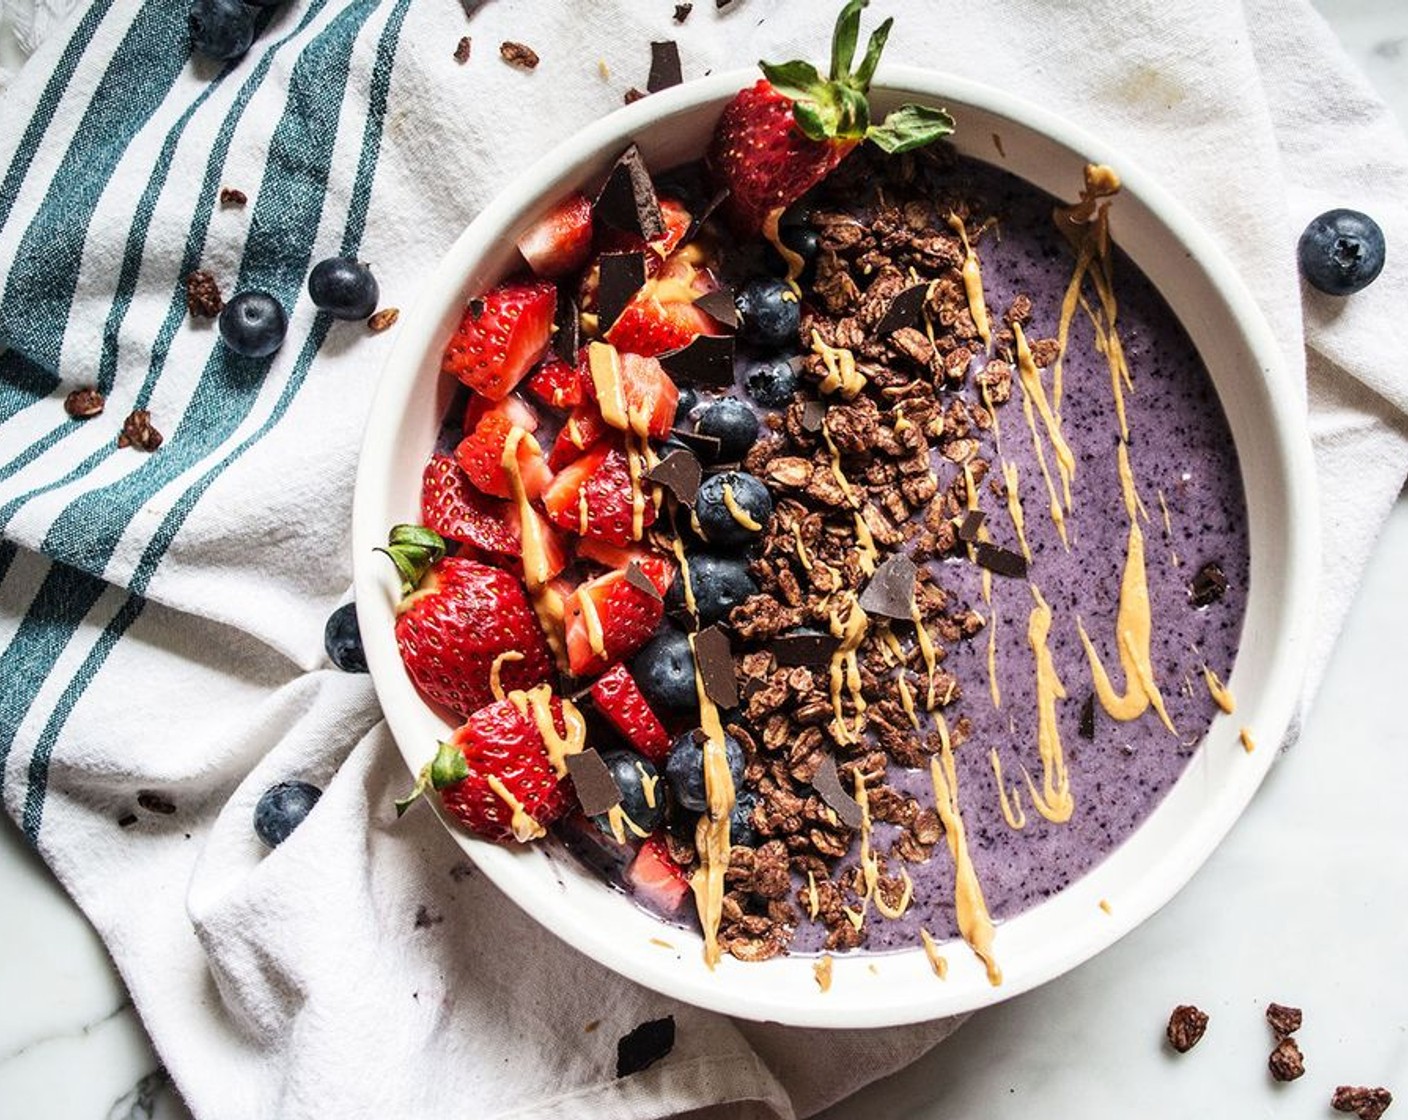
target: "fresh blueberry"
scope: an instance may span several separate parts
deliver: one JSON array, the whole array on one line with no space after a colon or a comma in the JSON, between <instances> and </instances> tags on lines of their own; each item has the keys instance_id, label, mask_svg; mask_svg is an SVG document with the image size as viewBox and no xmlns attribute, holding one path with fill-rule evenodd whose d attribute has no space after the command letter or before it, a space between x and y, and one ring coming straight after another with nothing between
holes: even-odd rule
<instances>
[{"instance_id":1,"label":"fresh blueberry","mask_svg":"<svg viewBox=\"0 0 1408 1120\"><path fill-rule=\"evenodd\" d=\"M298 780L281 782L269 788L259 799L254 812L254 829L261 840L270 848L277 847L300 825L319 800L322 790L308 783Z\"/></svg>"},{"instance_id":2,"label":"fresh blueberry","mask_svg":"<svg viewBox=\"0 0 1408 1120\"><path fill-rule=\"evenodd\" d=\"M699 395L697 389L691 386L679 389L675 415L675 425L681 425L699 405Z\"/></svg>"},{"instance_id":3,"label":"fresh blueberry","mask_svg":"<svg viewBox=\"0 0 1408 1120\"><path fill-rule=\"evenodd\" d=\"M1299 239L1298 252L1301 271L1311 286L1330 295L1345 296L1361 290L1376 279L1385 264L1386 246L1383 231L1373 219L1359 212L1346 209L1334 209L1320 215L1310 222Z\"/></svg>"},{"instance_id":4,"label":"fresh blueberry","mask_svg":"<svg viewBox=\"0 0 1408 1120\"><path fill-rule=\"evenodd\" d=\"M325 647L330 659L336 667L346 672L357 673L369 672L367 664L354 603L349 602L337 608L328 618L325 627Z\"/></svg>"},{"instance_id":5,"label":"fresh blueberry","mask_svg":"<svg viewBox=\"0 0 1408 1120\"><path fill-rule=\"evenodd\" d=\"M750 368L746 377L747 390L757 404L767 408L784 408L791 403L799 383L798 373L789 359L783 358L765 359Z\"/></svg>"},{"instance_id":6,"label":"fresh blueberry","mask_svg":"<svg viewBox=\"0 0 1408 1120\"><path fill-rule=\"evenodd\" d=\"M706 810L708 805L703 766L703 744L705 737L702 731L694 730L681 735L672 746L665 763L666 779L675 800L684 808L698 812ZM725 734L725 753L735 788L741 788L744 766L744 752L737 740Z\"/></svg>"},{"instance_id":7,"label":"fresh blueberry","mask_svg":"<svg viewBox=\"0 0 1408 1120\"><path fill-rule=\"evenodd\" d=\"M719 442L718 462L738 462L758 439L759 422L756 414L744 401L728 396L709 405L700 414L696 423L696 430L699 434L716 438Z\"/></svg>"},{"instance_id":8,"label":"fresh blueberry","mask_svg":"<svg viewBox=\"0 0 1408 1120\"><path fill-rule=\"evenodd\" d=\"M737 296L735 302L741 318L740 337L760 347L775 350L797 345L799 335L800 305L796 294L784 281L773 278L762 278L750 281Z\"/></svg>"},{"instance_id":9,"label":"fresh blueberry","mask_svg":"<svg viewBox=\"0 0 1408 1120\"><path fill-rule=\"evenodd\" d=\"M733 608L750 596L759 593L759 588L749 571L745 558L734 556L719 556L702 552L694 552L687 555L692 591L701 628L726 620ZM682 574L678 573L666 596L666 608L676 615L685 613Z\"/></svg>"},{"instance_id":10,"label":"fresh blueberry","mask_svg":"<svg viewBox=\"0 0 1408 1120\"><path fill-rule=\"evenodd\" d=\"M710 476L702 483L696 498L695 512L704 537L713 545L742 545L751 542L765 529L773 509L771 497L765 485L751 474L739 471L727 471ZM759 528L752 528L740 518L751 520ZM733 510L727 499L729 495L732 499Z\"/></svg>"},{"instance_id":11,"label":"fresh blueberry","mask_svg":"<svg viewBox=\"0 0 1408 1120\"><path fill-rule=\"evenodd\" d=\"M758 842L758 835L752 821L752 814L757 802L757 794L751 789L736 790L734 809L730 816L730 844L754 847Z\"/></svg>"},{"instance_id":12,"label":"fresh blueberry","mask_svg":"<svg viewBox=\"0 0 1408 1120\"><path fill-rule=\"evenodd\" d=\"M287 330L287 318L283 308L273 296L261 291L249 291L237 294L227 303L219 315L218 324L222 339L231 350L243 356L257 358L268 356L280 348Z\"/></svg>"},{"instance_id":13,"label":"fresh blueberry","mask_svg":"<svg viewBox=\"0 0 1408 1120\"><path fill-rule=\"evenodd\" d=\"M632 662L631 671L640 690L651 705L665 712L688 712L696 709L698 703L693 654L686 635L675 627L665 626L636 655Z\"/></svg>"},{"instance_id":14,"label":"fresh blueberry","mask_svg":"<svg viewBox=\"0 0 1408 1120\"><path fill-rule=\"evenodd\" d=\"M658 786L659 775L655 765L633 751L618 750L602 752L601 757L621 792L620 809L642 832L654 832L664 820L664 790ZM604 832L612 832L608 814L601 814L593 819ZM625 826L629 835L629 826Z\"/></svg>"},{"instance_id":15,"label":"fresh blueberry","mask_svg":"<svg viewBox=\"0 0 1408 1120\"><path fill-rule=\"evenodd\" d=\"M376 310L380 287L367 264L345 257L332 257L319 262L309 275L308 289L315 306L337 319L350 320L366 319Z\"/></svg>"},{"instance_id":16,"label":"fresh blueberry","mask_svg":"<svg viewBox=\"0 0 1408 1120\"><path fill-rule=\"evenodd\" d=\"M819 249L819 236L816 230L805 224L783 226L779 232L781 240L785 246L800 256L809 264L814 260Z\"/></svg>"},{"instance_id":17,"label":"fresh blueberry","mask_svg":"<svg viewBox=\"0 0 1408 1120\"><path fill-rule=\"evenodd\" d=\"M192 49L210 58L221 61L230 61L243 56L248 50L254 38L254 18L252 10L238 0L193 0L188 14Z\"/></svg>"}]
</instances>

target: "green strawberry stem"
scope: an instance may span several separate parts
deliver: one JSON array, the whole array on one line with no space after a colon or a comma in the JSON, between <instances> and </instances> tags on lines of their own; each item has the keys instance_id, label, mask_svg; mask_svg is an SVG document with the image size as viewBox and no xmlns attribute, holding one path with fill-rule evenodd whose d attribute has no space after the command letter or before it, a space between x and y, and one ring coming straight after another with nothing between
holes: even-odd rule
<instances>
[{"instance_id":1,"label":"green strawberry stem","mask_svg":"<svg viewBox=\"0 0 1408 1120\"><path fill-rule=\"evenodd\" d=\"M404 524L393 527L389 535L388 547L376 549L391 558L401 578L403 594L409 594L415 590L429 568L446 554L445 540L433 531L422 526Z\"/></svg>"},{"instance_id":2,"label":"green strawberry stem","mask_svg":"<svg viewBox=\"0 0 1408 1120\"><path fill-rule=\"evenodd\" d=\"M869 139L890 154L912 150L951 134L955 125L946 110L907 103L888 115L882 123L871 125L867 92L894 22L890 17L872 32L859 67L851 71L859 36L860 14L870 0L848 0L838 16L834 32L829 77L823 78L812 63L796 60L779 64L759 62L761 70L776 90L794 101L794 117L801 132L814 141Z\"/></svg>"},{"instance_id":3,"label":"green strawberry stem","mask_svg":"<svg viewBox=\"0 0 1408 1120\"><path fill-rule=\"evenodd\" d=\"M436 757L422 768L412 789L406 796L394 802L398 819L431 788L442 790L467 777L469 772L463 753L451 744L443 741L439 743Z\"/></svg>"}]
</instances>

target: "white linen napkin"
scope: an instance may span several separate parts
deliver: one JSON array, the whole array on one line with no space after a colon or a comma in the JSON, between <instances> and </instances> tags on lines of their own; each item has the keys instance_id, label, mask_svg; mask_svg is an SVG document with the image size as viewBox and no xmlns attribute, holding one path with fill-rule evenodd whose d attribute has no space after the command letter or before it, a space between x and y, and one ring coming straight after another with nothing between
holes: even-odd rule
<instances>
[{"instance_id":1,"label":"white linen napkin","mask_svg":"<svg viewBox=\"0 0 1408 1120\"><path fill-rule=\"evenodd\" d=\"M185 58L184 6L160 0L96 0L49 37L0 99L0 426L0 772L5 806L104 937L163 1060L198 1118L442 1115L657 1117L716 1105L721 1115L806 1116L916 1057L952 1030L952 1021L885 1031L796 1031L732 1021L670 1002L607 973L544 932L473 871L428 813L394 821L390 799L408 783L366 680L327 667L322 623L349 590L348 521L357 449L377 371L393 335L317 323L302 287L309 263L343 250L374 263L386 305L408 306L427 268L500 184L556 140L618 106L627 87L645 85L651 39L678 39L686 78L756 60L825 55L834 6L759 0L696 4L681 25L670 2L509 0L461 6L392 0L292 0L276 11L249 56L229 69ZM1308 400L1326 541L1314 686L1378 530L1408 471L1408 392L1388 332L1408 298L1408 144L1303 1L1077 3L877 0L871 17L896 16L889 60L934 66L1012 90L1096 131L1150 169L1225 244L1286 348L1289 392ZM1294 265L1295 238L1310 216L1336 205L1369 211L1387 231L1389 264L1373 287L1345 301L1301 291ZM289 339L270 363L220 363L213 329L185 319L182 277L197 265L215 273L227 297L239 286L274 290L292 311ZM326 787L322 802L288 842L265 855L249 828L254 801L269 784L292 776ZM642 1074L615 1078L616 1040L641 1021L672 1014L678 1027L674 1052ZM167 441L153 455L113 446L124 416L144 407ZM80 424L64 416L65 393L93 383L109 396L105 414ZM498 59L503 40L528 43L543 59L531 74ZM221 206L218 187L243 189L247 207ZM467 65L451 57L462 35L474 40Z\"/></svg>"}]
</instances>

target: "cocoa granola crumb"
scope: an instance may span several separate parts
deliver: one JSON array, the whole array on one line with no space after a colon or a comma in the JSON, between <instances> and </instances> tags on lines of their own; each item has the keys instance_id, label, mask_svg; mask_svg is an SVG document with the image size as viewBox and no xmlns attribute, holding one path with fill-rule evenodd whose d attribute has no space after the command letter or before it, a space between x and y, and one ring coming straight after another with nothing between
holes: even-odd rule
<instances>
[{"instance_id":1,"label":"cocoa granola crumb","mask_svg":"<svg viewBox=\"0 0 1408 1120\"><path fill-rule=\"evenodd\" d=\"M1272 1002L1267 1007L1265 1013L1267 1021L1278 1040L1283 1039L1301 1028L1302 1022L1302 1009Z\"/></svg>"},{"instance_id":2,"label":"cocoa granola crumb","mask_svg":"<svg viewBox=\"0 0 1408 1120\"><path fill-rule=\"evenodd\" d=\"M185 278L187 310L191 315L206 318L213 318L219 315L224 305L218 285L213 275L205 270L195 270Z\"/></svg>"},{"instance_id":3,"label":"cocoa granola crumb","mask_svg":"<svg viewBox=\"0 0 1408 1120\"><path fill-rule=\"evenodd\" d=\"M522 69L533 70L539 65L540 59L537 53L525 44L511 41L504 41L500 46L500 54L503 60L511 65Z\"/></svg>"},{"instance_id":4,"label":"cocoa granola crumb","mask_svg":"<svg viewBox=\"0 0 1408 1120\"><path fill-rule=\"evenodd\" d=\"M379 309L366 322L370 331L379 333L391 327L399 318L399 309L394 307Z\"/></svg>"},{"instance_id":5,"label":"cocoa granola crumb","mask_svg":"<svg viewBox=\"0 0 1408 1120\"><path fill-rule=\"evenodd\" d=\"M628 105L637 102L648 95L636 87L631 87L625 91L623 98L623 102Z\"/></svg>"},{"instance_id":6,"label":"cocoa granola crumb","mask_svg":"<svg viewBox=\"0 0 1408 1120\"><path fill-rule=\"evenodd\" d=\"M106 398L94 387L83 387L72 391L65 397L64 408L68 415L75 419L88 419L103 413Z\"/></svg>"},{"instance_id":7,"label":"cocoa granola crumb","mask_svg":"<svg viewBox=\"0 0 1408 1120\"><path fill-rule=\"evenodd\" d=\"M1288 1036L1281 1039L1269 1056L1268 1067L1273 1078L1280 1082L1292 1081L1302 1076L1305 1072L1303 1056L1295 1039Z\"/></svg>"},{"instance_id":8,"label":"cocoa granola crumb","mask_svg":"<svg viewBox=\"0 0 1408 1120\"><path fill-rule=\"evenodd\" d=\"M453 57L456 62L462 65L468 62L471 56L472 42L471 37L466 35L460 38L453 53Z\"/></svg>"},{"instance_id":9,"label":"cocoa granola crumb","mask_svg":"<svg viewBox=\"0 0 1408 1120\"><path fill-rule=\"evenodd\" d=\"M149 410L135 408L124 421L122 430L117 439L117 446L121 448L132 446L139 450L151 452L157 450L163 441L162 434L152 426Z\"/></svg>"},{"instance_id":10,"label":"cocoa granola crumb","mask_svg":"<svg viewBox=\"0 0 1408 1120\"><path fill-rule=\"evenodd\" d=\"M221 206L240 207L246 206L248 199L246 193L236 188L221 188L219 196Z\"/></svg>"},{"instance_id":11,"label":"cocoa granola crumb","mask_svg":"<svg viewBox=\"0 0 1408 1120\"><path fill-rule=\"evenodd\" d=\"M1172 1011L1167 1028L1167 1037L1171 1046L1179 1053L1185 1053L1198 1043L1204 1035L1209 1019L1208 1015L1194 1005L1179 1005Z\"/></svg>"},{"instance_id":12,"label":"cocoa granola crumb","mask_svg":"<svg viewBox=\"0 0 1408 1120\"><path fill-rule=\"evenodd\" d=\"M1392 1094L1386 1088L1341 1085L1335 1089L1330 1104L1335 1110L1343 1112L1353 1112L1362 1120L1378 1120L1392 1103Z\"/></svg>"}]
</instances>

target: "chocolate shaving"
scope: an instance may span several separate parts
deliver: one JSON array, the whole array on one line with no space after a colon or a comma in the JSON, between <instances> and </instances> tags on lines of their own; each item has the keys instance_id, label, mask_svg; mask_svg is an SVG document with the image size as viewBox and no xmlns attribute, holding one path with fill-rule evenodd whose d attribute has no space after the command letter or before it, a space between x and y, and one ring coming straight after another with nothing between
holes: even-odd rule
<instances>
[{"instance_id":1,"label":"chocolate shaving","mask_svg":"<svg viewBox=\"0 0 1408 1120\"><path fill-rule=\"evenodd\" d=\"M694 302L694 306L703 311L722 325L730 329L737 329L739 322L738 312L733 291L728 285L724 285L699 297Z\"/></svg>"},{"instance_id":2,"label":"chocolate shaving","mask_svg":"<svg viewBox=\"0 0 1408 1120\"><path fill-rule=\"evenodd\" d=\"M1079 736L1089 741L1093 741L1095 737L1095 697L1093 693L1088 695L1081 709L1079 718L1078 731Z\"/></svg>"},{"instance_id":3,"label":"chocolate shaving","mask_svg":"<svg viewBox=\"0 0 1408 1120\"><path fill-rule=\"evenodd\" d=\"M681 240L681 244L691 241L702 227L727 198L730 192L727 188L720 188L708 201L700 212L693 219L684 236Z\"/></svg>"},{"instance_id":4,"label":"chocolate shaving","mask_svg":"<svg viewBox=\"0 0 1408 1120\"><path fill-rule=\"evenodd\" d=\"M999 547L987 542L978 542L975 546L975 559L979 565L999 575L1010 577L1025 577L1028 569L1027 561L1021 553Z\"/></svg>"},{"instance_id":5,"label":"chocolate shaving","mask_svg":"<svg viewBox=\"0 0 1408 1120\"><path fill-rule=\"evenodd\" d=\"M579 309L575 299L560 292L557 300L552 343L554 352L566 364L575 366L579 344Z\"/></svg>"},{"instance_id":6,"label":"chocolate shaving","mask_svg":"<svg viewBox=\"0 0 1408 1120\"><path fill-rule=\"evenodd\" d=\"M804 404L800 420L801 428L807 432L821 432L827 410L827 406L825 402L818 400L807 400Z\"/></svg>"},{"instance_id":7,"label":"chocolate shaving","mask_svg":"<svg viewBox=\"0 0 1408 1120\"><path fill-rule=\"evenodd\" d=\"M876 334L887 335L905 327L918 328L922 321L922 312L928 288L928 284L917 284L904 289L893 298L876 328Z\"/></svg>"},{"instance_id":8,"label":"chocolate shaving","mask_svg":"<svg viewBox=\"0 0 1408 1120\"><path fill-rule=\"evenodd\" d=\"M770 641L769 648L779 666L794 666L819 667L827 665L840 644L840 639L830 634L814 633L793 633L778 636Z\"/></svg>"},{"instance_id":9,"label":"chocolate shaving","mask_svg":"<svg viewBox=\"0 0 1408 1120\"><path fill-rule=\"evenodd\" d=\"M678 383L718 387L732 386L734 379L734 358L735 344L732 336L698 335L684 347L659 355L660 364Z\"/></svg>"},{"instance_id":10,"label":"chocolate shaving","mask_svg":"<svg viewBox=\"0 0 1408 1120\"><path fill-rule=\"evenodd\" d=\"M665 234L665 226L650 174L636 145L632 143L615 162L593 205L595 217L611 226L637 235L646 241L656 240Z\"/></svg>"},{"instance_id":11,"label":"chocolate shaving","mask_svg":"<svg viewBox=\"0 0 1408 1120\"><path fill-rule=\"evenodd\" d=\"M842 787L835 759L832 755L827 754L823 758L812 780L813 786L826 804L835 811L843 824L852 829L859 829L863 822L863 813L859 803Z\"/></svg>"},{"instance_id":12,"label":"chocolate shaving","mask_svg":"<svg viewBox=\"0 0 1408 1120\"><path fill-rule=\"evenodd\" d=\"M667 489L682 506L693 507L702 478L702 468L697 457L689 450L678 450L670 453L647 472L643 477Z\"/></svg>"},{"instance_id":13,"label":"chocolate shaving","mask_svg":"<svg viewBox=\"0 0 1408 1120\"><path fill-rule=\"evenodd\" d=\"M682 3L675 5L674 13L673 17L675 22L681 24L685 22L691 12L693 7L693 3Z\"/></svg>"},{"instance_id":14,"label":"chocolate shaving","mask_svg":"<svg viewBox=\"0 0 1408 1120\"><path fill-rule=\"evenodd\" d=\"M986 519L986 513L980 510L967 510L965 515L957 530L958 538L966 543L973 543L978 541L979 533Z\"/></svg>"},{"instance_id":15,"label":"chocolate shaving","mask_svg":"<svg viewBox=\"0 0 1408 1120\"><path fill-rule=\"evenodd\" d=\"M677 43L671 40L650 43L652 60L646 88L648 92L653 93L682 83L682 69Z\"/></svg>"},{"instance_id":16,"label":"chocolate shaving","mask_svg":"<svg viewBox=\"0 0 1408 1120\"><path fill-rule=\"evenodd\" d=\"M597 300L600 329L603 333L613 324L630 301L646 282L646 270L644 254L637 251L613 253L603 253L600 258L600 277Z\"/></svg>"},{"instance_id":17,"label":"chocolate shaving","mask_svg":"<svg viewBox=\"0 0 1408 1120\"><path fill-rule=\"evenodd\" d=\"M641 569L638 562L632 560L626 569L625 582L656 601L661 601L662 597L657 587Z\"/></svg>"},{"instance_id":18,"label":"chocolate shaving","mask_svg":"<svg viewBox=\"0 0 1408 1120\"><path fill-rule=\"evenodd\" d=\"M718 626L711 626L695 634L694 653L706 696L722 709L729 709L737 707L739 700L730 640Z\"/></svg>"},{"instance_id":19,"label":"chocolate shaving","mask_svg":"<svg viewBox=\"0 0 1408 1120\"><path fill-rule=\"evenodd\" d=\"M688 447L702 459L712 461L716 460L720 452L721 442L717 437L705 435L676 428L671 430L671 436Z\"/></svg>"},{"instance_id":20,"label":"chocolate shaving","mask_svg":"<svg viewBox=\"0 0 1408 1120\"><path fill-rule=\"evenodd\" d=\"M676 1027L673 1015L660 1019L644 1022L618 1040L616 1077L625 1077L644 1070L670 1053L675 1045Z\"/></svg>"},{"instance_id":21,"label":"chocolate shaving","mask_svg":"<svg viewBox=\"0 0 1408 1120\"><path fill-rule=\"evenodd\" d=\"M614 777L595 748L587 748L579 752L566 757L566 765L583 812L588 816L595 816L607 812L621 801L621 791Z\"/></svg>"},{"instance_id":22,"label":"chocolate shaving","mask_svg":"<svg viewBox=\"0 0 1408 1120\"><path fill-rule=\"evenodd\" d=\"M904 553L896 553L878 567L858 599L859 604L866 613L899 620L912 620L913 614L915 581L917 570L913 562Z\"/></svg>"}]
</instances>

